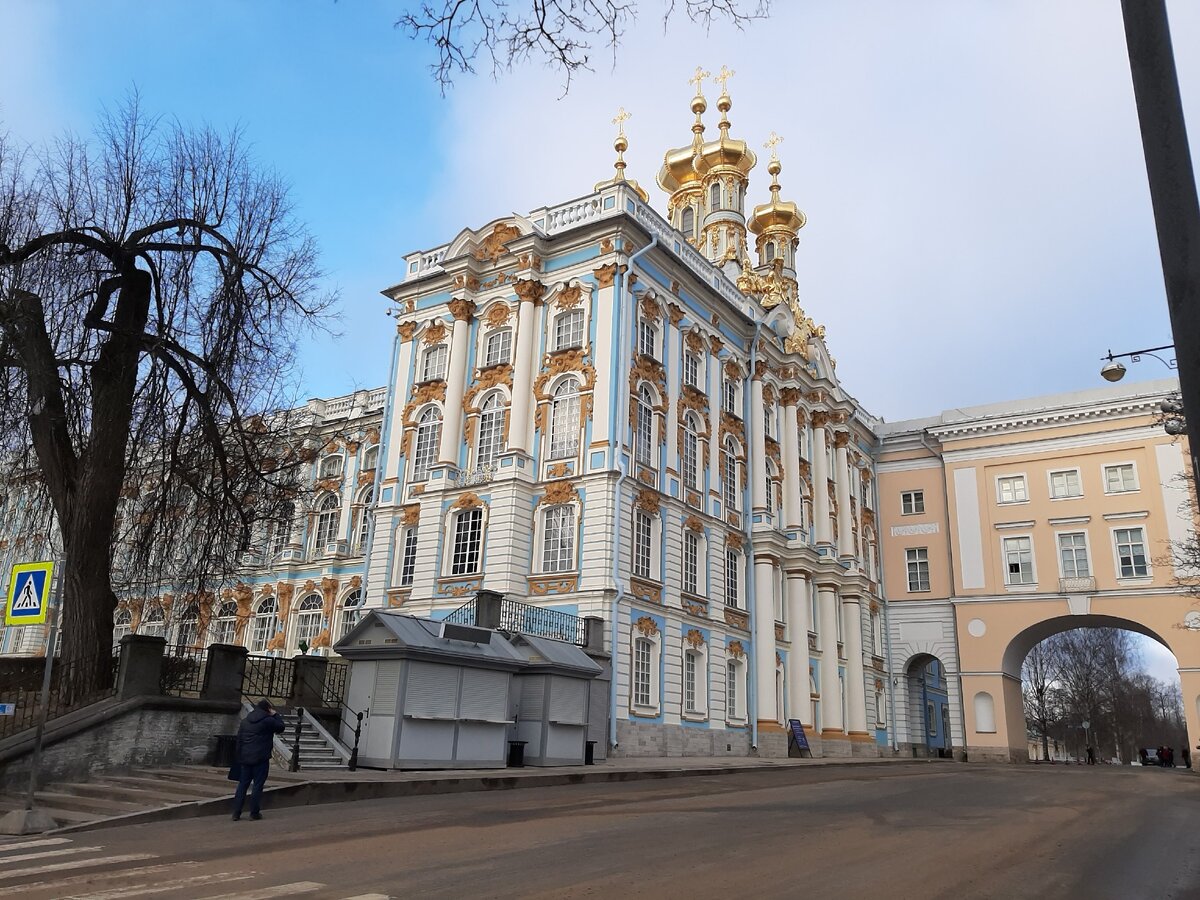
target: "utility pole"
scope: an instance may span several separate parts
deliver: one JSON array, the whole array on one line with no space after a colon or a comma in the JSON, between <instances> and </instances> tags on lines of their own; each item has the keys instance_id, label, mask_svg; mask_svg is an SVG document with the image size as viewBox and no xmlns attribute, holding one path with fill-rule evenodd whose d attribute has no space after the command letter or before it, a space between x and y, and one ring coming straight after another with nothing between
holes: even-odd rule
<instances>
[{"instance_id":1,"label":"utility pole","mask_svg":"<svg viewBox=\"0 0 1200 900\"><path fill-rule=\"evenodd\" d=\"M1200 212L1171 40L1165 0L1121 0L1127 46L1175 348L1194 483L1200 489L1200 273Z\"/></svg>"}]
</instances>

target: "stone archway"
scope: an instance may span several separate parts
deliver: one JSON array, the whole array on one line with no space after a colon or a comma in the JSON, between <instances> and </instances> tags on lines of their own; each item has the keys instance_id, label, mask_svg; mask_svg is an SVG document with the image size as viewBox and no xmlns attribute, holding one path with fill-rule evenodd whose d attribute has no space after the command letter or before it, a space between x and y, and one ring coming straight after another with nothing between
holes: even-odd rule
<instances>
[{"instance_id":1,"label":"stone archway","mask_svg":"<svg viewBox=\"0 0 1200 900\"><path fill-rule=\"evenodd\" d=\"M903 676L897 692L900 713L897 732L899 736L900 753L917 757L953 756L957 747L961 757L962 739L958 709L959 700L956 675L937 655L921 652L910 657L903 669Z\"/></svg>"},{"instance_id":2,"label":"stone archway","mask_svg":"<svg viewBox=\"0 0 1200 900\"><path fill-rule=\"evenodd\" d=\"M1022 762L1029 760L1022 698L1021 669L1025 657L1035 645L1056 634L1078 628L1099 627L1119 628L1144 635L1165 646L1175 657L1179 668L1190 747L1200 741L1200 630L1195 628L1195 600L1187 595L1171 594L1148 597L1093 597L1070 603L1057 599L1024 601L1000 600L965 603L955 608L960 651L960 675L968 755L971 760Z\"/></svg>"}]
</instances>

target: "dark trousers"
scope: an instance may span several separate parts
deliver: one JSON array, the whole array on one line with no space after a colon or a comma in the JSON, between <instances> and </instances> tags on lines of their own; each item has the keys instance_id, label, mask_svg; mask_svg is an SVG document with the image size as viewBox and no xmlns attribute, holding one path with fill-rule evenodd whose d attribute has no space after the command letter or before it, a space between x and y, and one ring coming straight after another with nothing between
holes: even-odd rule
<instances>
[{"instance_id":1,"label":"dark trousers","mask_svg":"<svg viewBox=\"0 0 1200 900\"><path fill-rule=\"evenodd\" d=\"M256 764L240 764L241 774L233 801L233 813L236 817L241 815L246 797L247 789L250 788L250 815L258 815L260 811L260 804L262 791L269 772L270 762L267 760Z\"/></svg>"}]
</instances>

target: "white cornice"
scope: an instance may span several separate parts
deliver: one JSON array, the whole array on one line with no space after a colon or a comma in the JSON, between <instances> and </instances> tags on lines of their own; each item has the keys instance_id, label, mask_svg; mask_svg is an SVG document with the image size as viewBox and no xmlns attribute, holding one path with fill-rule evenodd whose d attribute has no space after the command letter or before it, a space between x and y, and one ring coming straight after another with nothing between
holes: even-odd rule
<instances>
[{"instance_id":1,"label":"white cornice","mask_svg":"<svg viewBox=\"0 0 1200 900\"><path fill-rule=\"evenodd\" d=\"M942 461L937 458L904 460L876 463L876 469L879 474L913 471L927 469L936 469L942 467Z\"/></svg>"},{"instance_id":2,"label":"white cornice","mask_svg":"<svg viewBox=\"0 0 1200 900\"><path fill-rule=\"evenodd\" d=\"M1140 426L1130 428L1066 437L1001 444L979 448L945 452L944 457L947 464L1002 457L1006 457L1029 453L1044 453L1079 449L1110 444L1137 442L1147 442L1155 438L1161 438L1165 435L1158 426Z\"/></svg>"}]
</instances>

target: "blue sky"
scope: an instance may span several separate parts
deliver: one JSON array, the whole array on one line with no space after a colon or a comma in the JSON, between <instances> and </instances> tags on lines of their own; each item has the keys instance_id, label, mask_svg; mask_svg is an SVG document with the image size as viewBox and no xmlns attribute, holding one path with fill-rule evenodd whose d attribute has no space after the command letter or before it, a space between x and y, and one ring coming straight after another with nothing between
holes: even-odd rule
<instances>
[{"instance_id":1,"label":"blue sky","mask_svg":"<svg viewBox=\"0 0 1200 900\"><path fill-rule=\"evenodd\" d=\"M652 181L663 151L690 140L689 75L696 65L733 67L733 133L758 147L772 129L782 134L783 193L808 213L798 264L804 306L827 330L842 382L873 412L890 420L932 414L943 409L1096 386L1099 356L1171 341L1117 0L778 1L773 19L739 32L719 26L707 34L679 19L664 36L656 0L643 0L643 15L615 60L601 52L564 99L559 76L533 65L499 78L463 78L444 99L426 73L430 53L391 27L405 0L162 2L3 0L0 39L0 127L31 143L90 128L97 111L137 86L148 112L245 130L260 158L290 181L299 212L320 242L330 285L343 296L337 337L317 337L301 347L305 391L323 397L384 383L393 330L378 291L402 278L402 254L446 243L461 227L575 198L611 172L612 115L620 104L631 110L629 174L646 185L660 211L666 203ZM1169 2L1185 106L1195 133L1200 123L1200 3ZM1157 644L1145 642L1146 667L1160 678L1174 678L1174 658ZM1164 373L1147 359L1130 376L1148 379ZM752 181L753 203L766 199L766 173Z\"/></svg>"}]
</instances>

